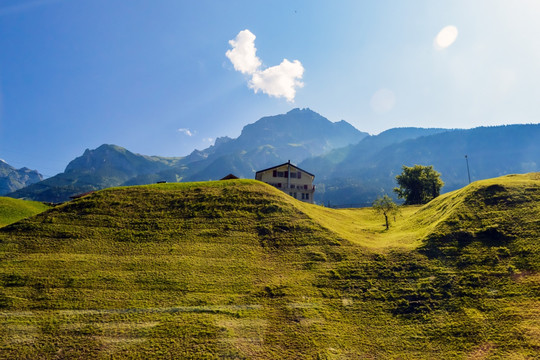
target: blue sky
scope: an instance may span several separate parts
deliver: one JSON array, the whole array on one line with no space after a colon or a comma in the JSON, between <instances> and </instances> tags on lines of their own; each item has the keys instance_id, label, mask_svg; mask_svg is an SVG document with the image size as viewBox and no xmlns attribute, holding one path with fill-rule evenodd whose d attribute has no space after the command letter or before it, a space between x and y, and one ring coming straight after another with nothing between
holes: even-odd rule
<instances>
[{"instance_id":1,"label":"blue sky","mask_svg":"<svg viewBox=\"0 0 540 360\"><path fill-rule=\"evenodd\" d=\"M540 2L532 0L420 1L304 1L58 0L0 0L0 158L17 167L27 166L50 176L62 171L68 162L87 149L109 142L146 155L181 156L210 145L217 136L238 137L243 126L265 116L283 113L295 107L308 107L333 121L346 120L359 129L374 134L393 127L413 126L459 128L516 123L538 123L540 116ZM225 53L234 49L231 43L242 30L248 30L260 64L243 74ZM284 77L264 77L285 60L301 64L301 76L295 77L286 95L268 90ZM444 46L436 46L438 33L452 25L445 41ZM252 84L258 75L262 80L258 88Z\"/></svg>"}]
</instances>

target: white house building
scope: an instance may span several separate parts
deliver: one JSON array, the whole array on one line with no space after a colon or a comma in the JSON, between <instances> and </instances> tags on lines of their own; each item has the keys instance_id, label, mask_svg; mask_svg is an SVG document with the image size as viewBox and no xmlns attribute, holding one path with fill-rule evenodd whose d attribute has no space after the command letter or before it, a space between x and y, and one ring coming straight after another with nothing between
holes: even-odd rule
<instances>
[{"instance_id":1,"label":"white house building","mask_svg":"<svg viewBox=\"0 0 540 360\"><path fill-rule=\"evenodd\" d=\"M313 183L315 175L299 168L289 162L262 170L256 172L255 179L271 185L297 199L306 202L313 203L313 197L315 190Z\"/></svg>"}]
</instances>

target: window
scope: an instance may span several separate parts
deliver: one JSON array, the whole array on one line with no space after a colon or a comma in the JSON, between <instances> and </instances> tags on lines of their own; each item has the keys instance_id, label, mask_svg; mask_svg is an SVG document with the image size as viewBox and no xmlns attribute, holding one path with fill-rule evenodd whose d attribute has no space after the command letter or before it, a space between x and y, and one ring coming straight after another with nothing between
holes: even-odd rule
<instances>
[{"instance_id":1,"label":"window","mask_svg":"<svg viewBox=\"0 0 540 360\"><path fill-rule=\"evenodd\" d=\"M277 177L277 170L273 170L273 177Z\"/></svg>"},{"instance_id":2,"label":"window","mask_svg":"<svg viewBox=\"0 0 540 360\"><path fill-rule=\"evenodd\" d=\"M304 189L307 190L308 189L308 185L304 185Z\"/></svg>"},{"instance_id":3,"label":"window","mask_svg":"<svg viewBox=\"0 0 540 360\"><path fill-rule=\"evenodd\" d=\"M305 199L305 195L303 192L301 197L303 201Z\"/></svg>"},{"instance_id":4,"label":"window","mask_svg":"<svg viewBox=\"0 0 540 360\"><path fill-rule=\"evenodd\" d=\"M295 172L291 172L290 176L291 174L291 178L297 178L297 173Z\"/></svg>"},{"instance_id":5,"label":"window","mask_svg":"<svg viewBox=\"0 0 540 360\"><path fill-rule=\"evenodd\" d=\"M285 171L284 173L284 177L288 177L288 171Z\"/></svg>"},{"instance_id":6,"label":"window","mask_svg":"<svg viewBox=\"0 0 540 360\"><path fill-rule=\"evenodd\" d=\"M309 200L309 193L306 193L305 195L305 199L308 200Z\"/></svg>"},{"instance_id":7,"label":"window","mask_svg":"<svg viewBox=\"0 0 540 360\"><path fill-rule=\"evenodd\" d=\"M277 173L277 177L284 177L284 173L282 171L278 171Z\"/></svg>"},{"instance_id":8,"label":"window","mask_svg":"<svg viewBox=\"0 0 540 360\"><path fill-rule=\"evenodd\" d=\"M301 172L298 172L298 179L301 179Z\"/></svg>"},{"instance_id":9,"label":"window","mask_svg":"<svg viewBox=\"0 0 540 360\"><path fill-rule=\"evenodd\" d=\"M294 196L295 200L297 197L297 193L295 191Z\"/></svg>"},{"instance_id":10,"label":"window","mask_svg":"<svg viewBox=\"0 0 540 360\"><path fill-rule=\"evenodd\" d=\"M278 188L281 188L282 186L281 182L280 184L279 182L277 185Z\"/></svg>"},{"instance_id":11,"label":"window","mask_svg":"<svg viewBox=\"0 0 540 360\"><path fill-rule=\"evenodd\" d=\"M293 184L292 183L290 187L293 189L295 188L295 185Z\"/></svg>"}]
</instances>

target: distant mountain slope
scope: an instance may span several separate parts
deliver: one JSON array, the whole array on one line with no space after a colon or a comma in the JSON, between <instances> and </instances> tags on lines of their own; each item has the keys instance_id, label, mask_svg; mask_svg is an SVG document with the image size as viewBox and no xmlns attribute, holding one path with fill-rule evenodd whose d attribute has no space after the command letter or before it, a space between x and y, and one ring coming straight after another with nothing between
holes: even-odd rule
<instances>
[{"instance_id":1,"label":"distant mountain slope","mask_svg":"<svg viewBox=\"0 0 540 360\"><path fill-rule=\"evenodd\" d=\"M363 141L348 151L343 160L332 165L332 171L323 178L315 178L320 181L318 195L320 201L334 204L369 205L377 196L385 193L392 194L392 189L396 186L395 176L400 173L402 165L411 166L415 164L426 165L433 165L436 170L440 172L445 185L441 191L446 192L465 186L468 181L467 169L464 155L468 155L471 177L473 181L515 173L524 173L540 170L540 124L514 125L476 128L468 130L457 130L447 131L391 144L376 151L368 151L369 156L363 155Z\"/></svg>"},{"instance_id":2,"label":"distant mountain slope","mask_svg":"<svg viewBox=\"0 0 540 360\"><path fill-rule=\"evenodd\" d=\"M69 200L70 196L113 186L119 186L131 178L140 174L155 173L175 165L181 158L167 158L135 154L121 147L114 145L103 145L94 150L86 150L83 155L75 159L68 164L64 172L35 184L9 194L8 196L16 198L27 198L39 201L44 201L56 203Z\"/></svg>"},{"instance_id":3,"label":"distant mountain slope","mask_svg":"<svg viewBox=\"0 0 540 360\"><path fill-rule=\"evenodd\" d=\"M16 169L8 164L2 160L0 160L0 195L4 195L22 188L31 184L39 182L43 179L42 175L35 170L31 170L25 167L20 169Z\"/></svg>"},{"instance_id":4,"label":"distant mountain slope","mask_svg":"<svg viewBox=\"0 0 540 360\"><path fill-rule=\"evenodd\" d=\"M197 150L181 161L176 169L166 170L158 174L143 175L130 180L125 185L145 184L160 179L168 181L191 181L219 179L229 173L233 173L239 177L253 178L256 171L277 164L290 160L294 163L298 163L310 157L317 156L334 149L357 143L369 134L361 132L348 123L342 120L334 123L310 109L294 109L285 114L264 117L255 122L244 127L239 137L235 139L225 138L218 138L214 146L201 151Z\"/></svg>"},{"instance_id":5,"label":"distant mountain slope","mask_svg":"<svg viewBox=\"0 0 540 360\"><path fill-rule=\"evenodd\" d=\"M321 181L330 177L335 177L334 171L338 170L339 173L360 167L366 167L376 161L376 154L386 147L392 145L405 141L444 132L452 131L448 129L434 128L393 128L376 135L367 136L356 144L330 151L320 156L309 158L304 161L299 165L303 168L308 168L317 175L318 180Z\"/></svg>"},{"instance_id":6,"label":"distant mountain slope","mask_svg":"<svg viewBox=\"0 0 540 360\"><path fill-rule=\"evenodd\" d=\"M252 124L245 126L240 136L235 139L221 137L216 140L215 144L204 150L196 150L184 158L164 158L139 155L115 145L103 145L94 150L88 150L80 157L72 161L66 168L65 172L29 187L9 194L13 197L53 202L67 201L71 195L113 186L148 184L160 181L176 182L181 181L216 180L232 172L239 177L252 178L257 170L290 160L294 162L299 162L309 157L320 155L329 150L358 142L369 134L359 131L344 121L334 123L309 109L293 109L286 114L265 117Z\"/></svg>"},{"instance_id":7,"label":"distant mountain slope","mask_svg":"<svg viewBox=\"0 0 540 360\"><path fill-rule=\"evenodd\" d=\"M369 208L336 210L303 203L270 186L254 180L241 180L151 185L105 189L0 229L0 294L1 322L0 353L7 359L113 358L349 359L536 359L539 351L540 267L540 173L483 180L442 196L421 207L406 207L386 232L383 217Z\"/></svg>"}]
</instances>

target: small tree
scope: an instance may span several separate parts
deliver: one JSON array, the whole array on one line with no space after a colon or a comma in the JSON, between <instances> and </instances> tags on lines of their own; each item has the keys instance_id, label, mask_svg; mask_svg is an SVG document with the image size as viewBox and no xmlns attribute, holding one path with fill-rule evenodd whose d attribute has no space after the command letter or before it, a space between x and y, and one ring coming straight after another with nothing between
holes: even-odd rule
<instances>
[{"instance_id":1,"label":"small tree","mask_svg":"<svg viewBox=\"0 0 540 360\"><path fill-rule=\"evenodd\" d=\"M394 188L394 192L396 192L399 198L405 199L405 205L424 204L428 202L439 195L444 182L440 178L440 173L434 170L432 166L415 165L411 167L404 166L402 167L403 171L400 175L395 176L399 187Z\"/></svg>"},{"instance_id":2,"label":"small tree","mask_svg":"<svg viewBox=\"0 0 540 360\"><path fill-rule=\"evenodd\" d=\"M386 194L382 197L378 197L373 203L373 208L376 212L384 215L385 219L386 230L390 229L389 228L389 216L397 214L399 210L398 205Z\"/></svg>"}]
</instances>

